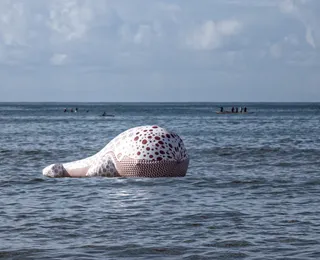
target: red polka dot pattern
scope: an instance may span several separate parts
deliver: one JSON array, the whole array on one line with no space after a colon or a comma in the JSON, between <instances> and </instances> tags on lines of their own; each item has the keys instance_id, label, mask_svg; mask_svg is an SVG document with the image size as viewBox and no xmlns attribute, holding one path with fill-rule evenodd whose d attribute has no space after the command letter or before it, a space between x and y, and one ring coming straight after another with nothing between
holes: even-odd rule
<instances>
[{"instance_id":1,"label":"red polka dot pattern","mask_svg":"<svg viewBox=\"0 0 320 260\"><path fill-rule=\"evenodd\" d=\"M113 147L106 152L113 154L114 163L120 176L153 177L162 177L185 176L188 167L189 161L188 155L182 140L178 135L156 125L151 126L142 126L130 129L122 133L110 142L110 147ZM121 140L119 144L117 140Z\"/></svg>"},{"instance_id":2,"label":"red polka dot pattern","mask_svg":"<svg viewBox=\"0 0 320 260\"><path fill-rule=\"evenodd\" d=\"M132 159L137 160L141 159L148 160L157 159L173 161L182 161L188 158L187 152L185 148L182 140L177 134L169 132L169 131L156 125L151 126L142 126L130 129L118 135L115 139L111 141L113 149L108 151L113 151L117 156L117 160L121 161L125 156Z\"/></svg>"}]
</instances>

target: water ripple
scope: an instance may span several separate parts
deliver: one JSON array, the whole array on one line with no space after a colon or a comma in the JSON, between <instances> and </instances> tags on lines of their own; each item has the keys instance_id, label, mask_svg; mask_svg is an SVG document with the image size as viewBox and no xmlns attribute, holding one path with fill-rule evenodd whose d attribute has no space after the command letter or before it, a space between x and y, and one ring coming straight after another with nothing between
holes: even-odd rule
<instances>
[{"instance_id":1,"label":"water ripple","mask_svg":"<svg viewBox=\"0 0 320 260\"><path fill-rule=\"evenodd\" d=\"M252 105L253 114L229 117L216 115L214 104L150 104L146 105L112 104L77 104L81 110L91 109L88 114L61 114L66 104L43 104L7 105L0 105L0 120L3 126L0 131L0 259L300 259L319 259L320 227L319 200L320 184L320 142L318 125L320 117L317 105ZM58 179L45 178L41 173L42 168L50 163L70 161L89 156L97 152L118 133L130 127L149 123L163 125L179 133L187 146L191 160L186 178L160 179L118 178ZM104 110L114 112L117 116L111 120L103 120L96 115Z\"/></svg>"}]
</instances>

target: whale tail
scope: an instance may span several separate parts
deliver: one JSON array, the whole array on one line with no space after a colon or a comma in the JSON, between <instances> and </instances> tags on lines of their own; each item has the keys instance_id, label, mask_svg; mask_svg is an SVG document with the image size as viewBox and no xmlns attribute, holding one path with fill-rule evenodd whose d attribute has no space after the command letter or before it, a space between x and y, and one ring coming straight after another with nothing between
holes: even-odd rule
<instances>
[{"instance_id":1,"label":"whale tail","mask_svg":"<svg viewBox=\"0 0 320 260\"><path fill-rule=\"evenodd\" d=\"M42 171L44 176L55 178L64 177L86 177L86 175L90 167L90 166L83 167L79 167L69 168L66 169L63 164L52 164L43 169L43 171Z\"/></svg>"},{"instance_id":2,"label":"whale tail","mask_svg":"<svg viewBox=\"0 0 320 260\"><path fill-rule=\"evenodd\" d=\"M65 177L66 170L65 169L62 164L52 164L44 168L42 172L44 176L55 178L61 177Z\"/></svg>"}]
</instances>

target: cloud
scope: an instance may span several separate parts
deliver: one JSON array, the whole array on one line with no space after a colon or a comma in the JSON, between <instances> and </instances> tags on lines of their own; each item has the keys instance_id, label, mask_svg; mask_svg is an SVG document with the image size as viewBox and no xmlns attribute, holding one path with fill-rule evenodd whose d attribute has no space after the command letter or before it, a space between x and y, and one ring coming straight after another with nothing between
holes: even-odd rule
<instances>
[{"instance_id":1,"label":"cloud","mask_svg":"<svg viewBox=\"0 0 320 260\"><path fill-rule=\"evenodd\" d=\"M17 2L11 5L10 1L1 1L0 8L1 21L0 24L1 40L2 44L7 46L26 45L25 37L27 37L27 32L26 28L28 23L26 21L24 6L22 2Z\"/></svg>"},{"instance_id":2,"label":"cloud","mask_svg":"<svg viewBox=\"0 0 320 260\"><path fill-rule=\"evenodd\" d=\"M320 35L319 22L320 0L203 0L197 3L190 0L159 0L155 1L143 0L27 0L1 0L0 5L0 61L2 84L0 90L0 98L4 99L12 86L21 86L21 97L26 97L28 86L34 90L35 86L46 86L47 89L37 88L36 93L43 93L40 99L46 99L46 91L53 93L51 97L61 98L59 92L63 91L66 99L70 97L94 100L103 97L106 90L113 93L110 98L120 100L126 92L126 100L149 100L154 99L153 92L175 93L166 97L173 100L175 95L184 100L194 98L198 100L209 97L245 97L245 92L249 95L259 92L261 79L273 78L274 91L284 83L291 83L296 86L309 77L313 78L312 84L318 80ZM51 76L57 83L49 83ZM238 85L241 91L233 92ZM253 89L250 84L254 85L258 89ZM37 96L30 94L30 98Z\"/></svg>"},{"instance_id":3,"label":"cloud","mask_svg":"<svg viewBox=\"0 0 320 260\"><path fill-rule=\"evenodd\" d=\"M320 19L318 15L317 15L320 11L320 1L310 0L283 0L279 5L282 12L286 13L291 15L300 21L305 27L305 39L308 44L315 49L320 46Z\"/></svg>"},{"instance_id":4,"label":"cloud","mask_svg":"<svg viewBox=\"0 0 320 260\"><path fill-rule=\"evenodd\" d=\"M148 25L140 25L137 32L134 37L134 42L138 44L142 44L143 43L147 45L150 43L152 36L152 30L150 26Z\"/></svg>"},{"instance_id":5,"label":"cloud","mask_svg":"<svg viewBox=\"0 0 320 260\"><path fill-rule=\"evenodd\" d=\"M188 45L189 45L196 49L201 50L212 50L218 48L222 46L226 38L237 34L241 31L242 27L241 22L234 20L224 20L219 22L215 22L210 20L205 22L197 28L193 30L193 31L187 40Z\"/></svg>"},{"instance_id":6,"label":"cloud","mask_svg":"<svg viewBox=\"0 0 320 260\"><path fill-rule=\"evenodd\" d=\"M93 19L93 13L91 9L87 7L83 4L78 1L65 1L57 0L52 2L49 8L49 18L47 23L52 32L58 34L62 39L67 41L80 39L85 36L89 28L90 23Z\"/></svg>"},{"instance_id":7,"label":"cloud","mask_svg":"<svg viewBox=\"0 0 320 260\"><path fill-rule=\"evenodd\" d=\"M284 12L289 13L297 13L298 11L298 9L294 1L288 0L283 0L279 5L281 10Z\"/></svg>"},{"instance_id":8,"label":"cloud","mask_svg":"<svg viewBox=\"0 0 320 260\"><path fill-rule=\"evenodd\" d=\"M270 43L269 46L269 51L272 57L277 59L281 58L285 56L289 56L293 53L299 49L299 44L300 46L299 40L296 35L292 34L284 37L275 43Z\"/></svg>"},{"instance_id":9,"label":"cloud","mask_svg":"<svg viewBox=\"0 0 320 260\"><path fill-rule=\"evenodd\" d=\"M132 26L125 24L119 29L119 34L121 38L122 41L127 44L127 43L132 44L141 45L145 47L149 46L154 42L158 40L162 37L162 30L161 25L160 25L156 23L150 24L146 23L144 24L140 24Z\"/></svg>"}]
</instances>

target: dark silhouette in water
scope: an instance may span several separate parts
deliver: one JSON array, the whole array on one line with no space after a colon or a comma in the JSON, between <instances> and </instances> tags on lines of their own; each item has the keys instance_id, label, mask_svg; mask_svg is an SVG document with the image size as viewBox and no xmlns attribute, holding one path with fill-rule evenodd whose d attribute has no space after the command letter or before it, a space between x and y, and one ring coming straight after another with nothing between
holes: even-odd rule
<instances>
[{"instance_id":1,"label":"dark silhouette in water","mask_svg":"<svg viewBox=\"0 0 320 260\"><path fill-rule=\"evenodd\" d=\"M232 110L223 110L225 109L221 106L219 111L216 111L217 114L237 114L248 113L247 107L234 107L234 106L230 109Z\"/></svg>"},{"instance_id":2,"label":"dark silhouette in water","mask_svg":"<svg viewBox=\"0 0 320 260\"><path fill-rule=\"evenodd\" d=\"M104 111L102 115L100 116L107 117L113 117L116 115L110 114L108 114Z\"/></svg>"}]
</instances>

